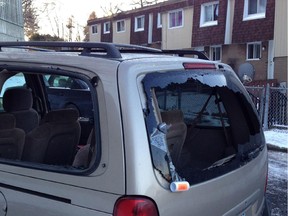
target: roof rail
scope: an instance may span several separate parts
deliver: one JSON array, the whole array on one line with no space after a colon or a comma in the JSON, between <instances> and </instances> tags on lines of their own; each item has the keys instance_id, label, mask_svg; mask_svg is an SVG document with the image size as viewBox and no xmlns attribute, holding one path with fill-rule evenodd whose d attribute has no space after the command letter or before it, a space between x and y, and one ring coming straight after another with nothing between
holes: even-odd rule
<instances>
[{"instance_id":1,"label":"roof rail","mask_svg":"<svg viewBox=\"0 0 288 216\"><path fill-rule=\"evenodd\" d=\"M208 60L208 57L203 53L198 51L192 50L162 50L143 46L135 45L123 44L119 44L100 42L101 43L93 42L72 42L54 41L56 42L50 41L16 41L14 42L0 42L0 51L2 51L2 48L11 48L26 49L36 51L47 51L76 52L81 52L80 56L81 55L86 56L93 56L109 58L113 58L117 59L122 58L121 53L143 53L166 54L171 54L169 55L175 54L179 56L190 55L197 55L199 59Z\"/></svg>"},{"instance_id":2,"label":"roof rail","mask_svg":"<svg viewBox=\"0 0 288 216\"><path fill-rule=\"evenodd\" d=\"M54 51L81 52L81 55L90 55L93 50L97 50L106 53L106 55L101 54L100 57L113 58L121 58L121 54L119 50L114 44L110 43L103 43L81 42L65 42L57 41L53 42L41 41L21 41L19 42L0 42L0 49L2 52L2 48L21 48L25 49L38 50L34 47L46 48L45 51L49 51L47 50ZM54 49L57 48L59 49Z\"/></svg>"}]
</instances>

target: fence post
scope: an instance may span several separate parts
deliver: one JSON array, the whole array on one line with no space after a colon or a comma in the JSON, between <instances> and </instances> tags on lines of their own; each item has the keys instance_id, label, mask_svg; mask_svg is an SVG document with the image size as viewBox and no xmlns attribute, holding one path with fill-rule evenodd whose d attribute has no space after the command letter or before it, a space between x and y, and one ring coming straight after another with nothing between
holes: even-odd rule
<instances>
[{"instance_id":1,"label":"fence post","mask_svg":"<svg viewBox=\"0 0 288 216\"><path fill-rule=\"evenodd\" d=\"M264 112L265 102L264 104L265 96L265 87L263 87L262 90L260 98L260 104L259 115L261 124L263 127L263 122L264 124L263 119Z\"/></svg>"},{"instance_id":2,"label":"fence post","mask_svg":"<svg viewBox=\"0 0 288 216\"><path fill-rule=\"evenodd\" d=\"M269 105L269 101L270 91L270 87L269 82L266 87L265 105L264 108L265 108L264 113L264 124L263 128L264 130L268 130L268 121Z\"/></svg>"}]
</instances>

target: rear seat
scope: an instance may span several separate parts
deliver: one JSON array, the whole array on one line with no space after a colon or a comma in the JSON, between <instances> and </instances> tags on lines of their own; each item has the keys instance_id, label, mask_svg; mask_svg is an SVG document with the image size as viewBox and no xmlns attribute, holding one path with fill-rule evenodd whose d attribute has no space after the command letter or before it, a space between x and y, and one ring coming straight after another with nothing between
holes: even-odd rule
<instances>
[{"instance_id":1,"label":"rear seat","mask_svg":"<svg viewBox=\"0 0 288 216\"><path fill-rule=\"evenodd\" d=\"M2 113L4 114L0 114L0 156L1 158L12 159L20 160L22 155L25 137L25 132L21 129L15 127L15 118L12 114Z\"/></svg>"},{"instance_id":2,"label":"rear seat","mask_svg":"<svg viewBox=\"0 0 288 216\"><path fill-rule=\"evenodd\" d=\"M33 130L26 135L24 150L22 159L25 161L57 165L72 165L73 160L75 155L77 146L80 138L81 130L78 118L79 118L79 114L77 110L73 109L64 109L60 110L55 110L50 112L44 117L43 124Z\"/></svg>"}]
</instances>

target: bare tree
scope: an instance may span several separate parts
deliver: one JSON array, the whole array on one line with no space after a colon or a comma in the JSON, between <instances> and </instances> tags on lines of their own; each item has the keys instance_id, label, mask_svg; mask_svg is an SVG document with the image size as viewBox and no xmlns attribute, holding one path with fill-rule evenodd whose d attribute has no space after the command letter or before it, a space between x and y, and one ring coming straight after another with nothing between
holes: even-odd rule
<instances>
[{"instance_id":1,"label":"bare tree","mask_svg":"<svg viewBox=\"0 0 288 216\"><path fill-rule=\"evenodd\" d=\"M161 0L133 0L131 5L134 6L142 8L146 6L159 3Z\"/></svg>"},{"instance_id":2,"label":"bare tree","mask_svg":"<svg viewBox=\"0 0 288 216\"><path fill-rule=\"evenodd\" d=\"M24 21L24 29L25 35L29 38L31 38L32 35L37 33L39 29L37 16L38 17L36 8L33 5L33 0L22 0L23 13Z\"/></svg>"},{"instance_id":3,"label":"bare tree","mask_svg":"<svg viewBox=\"0 0 288 216\"><path fill-rule=\"evenodd\" d=\"M120 4L114 4L111 2L110 1L109 6L103 7L101 6L102 11L103 11L105 16L112 16L123 11L123 10L120 9L121 5L122 4L118 5Z\"/></svg>"},{"instance_id":4,"label":"bare tree","mask_svg":"<svg viewBox=\"0 0 288 216\"><path fill-rule=\"evenodd\" d=\"M72 41L73 28L75 28L74 23L74 16L72 15L68 18L68 22L66 26L68 29L68 33L69 31L68 36L68 41Z\"/></svg>"},{"instance_id":5,"label":"bare tree","mask_svg":"<svg viewBox=\"0 0 288 216\"><path fill-rule=\"evenodd\" d=\"M45 14L46 17L48 22L49 22L51 30L52 33L58 37L60 37L60 28L62 31L62 38L64 34L63 30L60 25L61 25L60 21L59 20L59 16L57 14L56 5L57 4L53 1L49 2L46 2L42 5L44 6L41 12L41 13ZM50 14L54 13L53 14L53 15Z\"/></svg>"}]
</instances>

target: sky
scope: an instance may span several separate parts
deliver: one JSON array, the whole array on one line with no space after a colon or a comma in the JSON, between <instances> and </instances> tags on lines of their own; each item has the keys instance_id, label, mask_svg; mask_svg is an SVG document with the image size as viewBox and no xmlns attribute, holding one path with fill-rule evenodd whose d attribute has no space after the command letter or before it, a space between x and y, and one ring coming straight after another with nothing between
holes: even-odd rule
<instances>
[{"instance_id":1,"label":"sky","mask_svg":"<svg viewBox=\"0 0 288 216\"><path fill-rule=\"evenodd\" d=\"M82 34L84 25L86 25L89 15L95 10L97 17L104 17L103 8L109 8L109 4L115 5L119 5L121 9L126 10L131 8L131 4L132 0L95 0L34 0L35 7L37 8L38 14L38 20L40 28L39 33L43 34L47 34L63 36L67 35L67 30L66 26L68 22L68 18L73 15L74 26L73 31L73 35L78 33Z\"/></svg>"}]
</instances>

